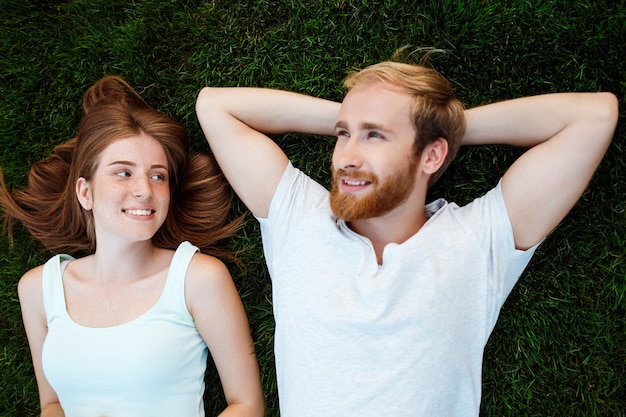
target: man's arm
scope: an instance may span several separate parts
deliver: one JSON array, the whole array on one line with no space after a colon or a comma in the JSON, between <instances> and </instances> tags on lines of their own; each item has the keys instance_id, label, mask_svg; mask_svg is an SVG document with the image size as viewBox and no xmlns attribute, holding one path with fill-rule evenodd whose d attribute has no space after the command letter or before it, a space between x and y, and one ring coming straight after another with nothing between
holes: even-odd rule
<instances>
[{"instance_id":1,"label":"man's arm","mask_svg":"<svg viewBox=\"0 0 626 417\"><path fill-rule=\"evenodd\" d=\"M526 249L536 244L555 228L580 197L600 162L610 143L617 122L618 108L616 97L609 93L562 93L521 98L479 107L466 111L467 131L463 141L463 145L498 144L531 147L508 169L502 180L503 196L512 225L517 249Z\"/></svg>"},{"instance_id":2,"label":"man's arm","mask_svg":"<svg viewBox=\"0 0 626 417\"><path fill-rule=\"evenodd\" d=\"M265 134L293 132L326 135L334 135L339 103L283 91L252 88L207 88L200 92L196 105L196 111L202 129L221 168L234 190L256 217L267 217L271 200L288 163L287 155Z\"/></svg>"}]
</instances>

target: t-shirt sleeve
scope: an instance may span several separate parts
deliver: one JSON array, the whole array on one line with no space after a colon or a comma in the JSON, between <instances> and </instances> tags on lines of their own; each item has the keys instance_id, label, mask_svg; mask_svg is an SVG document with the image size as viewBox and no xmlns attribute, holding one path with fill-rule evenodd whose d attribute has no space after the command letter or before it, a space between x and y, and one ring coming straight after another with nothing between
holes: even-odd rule
<instances>
[{"instance_id":1,"label":"t-shirt sleeve","mask_svg":"<svg viewBox=\"0 0 626 417\"><path fill-rule=\"evenodd\" d=\"M260 225L263 242L263 248L270 272L272 268L271 262L277 245L284 246L290 244L289 240L293 233L293 228L304 222L308 221L308 214L314 211L320 205L328 206L328 191L318 183L293 166L290 161L285 170L270 204L268 216L264 218L256 217Z\"/></svg>"},{"instance_id":2,"label":"t-shirt sleeve","mask_svg":"<svg viewBox=\"0 0 626 417\"><path fill-rule=\"evenodd\" d=\"M470 226L480 246L488 252L486 257L489 261L489 276L493 277L492 287L495 292L497 305L495 307L499 310L529 262L540 243L526 250L516 250L512 227L504 201L500 181L497 186L481 197L473 201L469 204L459 209L457 215L465 218L464 223Z\"/></svg>"}]
</instances>

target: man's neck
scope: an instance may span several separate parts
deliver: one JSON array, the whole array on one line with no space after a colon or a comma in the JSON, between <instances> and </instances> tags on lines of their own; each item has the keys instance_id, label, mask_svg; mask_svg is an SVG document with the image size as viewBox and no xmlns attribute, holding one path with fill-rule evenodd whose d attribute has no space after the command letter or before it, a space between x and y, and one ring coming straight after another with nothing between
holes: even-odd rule
<instances>
[{"instance_id":1,"label":"man's neck","mask_svg":"<svg viewBox=\"0 0 626 417\"><path fill-rule=\"evenodd\" d=\"M374 218L355 221L348 224L351 230L369 239L373 245L379 265L382 265L384 248L390 243L401 244L417 233L425 223L427 219L422 206L415 206L411 207L404 205L381 217Z\"/></svg>"}]
</instances>

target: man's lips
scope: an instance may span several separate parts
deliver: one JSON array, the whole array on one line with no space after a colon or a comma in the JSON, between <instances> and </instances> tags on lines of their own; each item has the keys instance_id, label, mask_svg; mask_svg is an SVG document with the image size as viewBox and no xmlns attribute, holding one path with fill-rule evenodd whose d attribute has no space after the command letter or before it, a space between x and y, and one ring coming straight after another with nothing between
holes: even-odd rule
<instances>
[{"instance_id":1,"label":"man's lips","mask_svg":"<svg viewBox=\"0 0 626 417\"><path fill-rule=\"evenodd\" d=\"M358 192L366 188L371 185L371 181L362 179L348 178L340 178L340 189L345 192Z\"/></svg>"}]
</instances>

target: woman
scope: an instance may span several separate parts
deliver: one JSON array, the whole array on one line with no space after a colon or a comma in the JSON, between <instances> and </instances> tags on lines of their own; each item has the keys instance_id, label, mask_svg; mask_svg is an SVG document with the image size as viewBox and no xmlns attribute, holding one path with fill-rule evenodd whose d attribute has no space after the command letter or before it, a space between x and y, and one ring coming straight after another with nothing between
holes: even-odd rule
<instances>
[{"instance_id":1,"label":"woman","mask_svg":"<svg viewBox=\"0 0 626 417\"><path fill-rule=\"evenodd\" d=\"M228 406L221 416L263 416L264 408L259 372L245 311L226 266L214 256L229 255L213 247L217 241L232 235L238 229L238 222L227 222L231 193L214 160L205 155L187 156L184 129L169 117L152 109L122 78L111 76L101 79L87 90L82 104L85 112L77 137L57 147L50 157L32 165L27 188L10 193L2 181L0 199L10 231L17 220L50 250L88 254L76 259L68 255L56 255L45 264L28 271L19 282L18 291L40 396L42 416L147 416L204 416L203 393L207 355L209 350L219 373Z\"/></svg>"}]
</instances>

